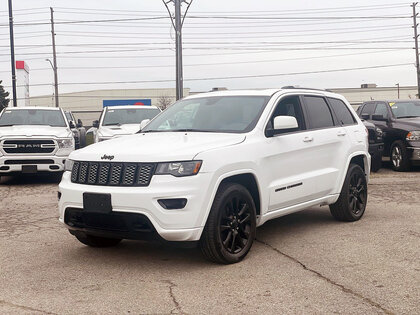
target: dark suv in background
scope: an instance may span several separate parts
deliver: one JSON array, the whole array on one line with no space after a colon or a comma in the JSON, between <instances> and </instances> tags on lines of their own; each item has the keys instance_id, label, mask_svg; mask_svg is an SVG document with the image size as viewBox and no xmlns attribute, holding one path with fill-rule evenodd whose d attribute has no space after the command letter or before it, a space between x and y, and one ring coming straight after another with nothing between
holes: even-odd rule
<instances>
[{"instance_id":1,"label":"dark suv in background","mask_svg":"<svg viewBox=\"0 0 420 315\"><path fill-rule=\"evenodd\" d=\"M397 100L395 101L371 101L363 103L359 108L357 112L361 118L369 121L382 130L384 142L384 156L390 157L394 171L404 171L409 170L411 165L416 164L420 164L420 100Z\"/></svg>"},{"instance_id":2,"label":"dark suv in background","mask_svg":"<svg viewBox=\"0 0 420 315\"><path fill-rule=\"evenodd\" d=\"M382 164L382 159L384 147L383 138L383 134L382 129L378 128L372 123L366 120L362 119L362 121L368 131L369 149L369 153L371 156L371 172L377 172L381 168Z\"/></svg>"}]
</instances>

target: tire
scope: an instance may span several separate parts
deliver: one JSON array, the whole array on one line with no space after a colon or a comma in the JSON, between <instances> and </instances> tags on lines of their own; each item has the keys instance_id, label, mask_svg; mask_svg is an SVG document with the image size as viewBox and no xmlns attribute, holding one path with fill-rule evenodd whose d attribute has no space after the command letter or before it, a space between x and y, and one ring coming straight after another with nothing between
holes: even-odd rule
<instances>
[{"instance_id":1,"label":"tire","mask_svg":"<svg viewBox=\"0 0 420 315\"><path fill-rule=\"evenodd\" d=\"M107 238L95 236L83 233L79 233L75 232L74 235L80 242L88 246L93 247L110 247L115 246L121 242L121 239Z\"/></svg>"},{"instance_id":2,"label":"tire","mask_svg":"<svg viewBox=\"0 0 420 315\"><path fill-rule=\"evenodd\" d=\"M393 170L398 171L407 171L410 167L410 162L406 148L403 142L399 140L393 143L391 147L390 156L391 161L393 169Z\"/></svg>"},{"instance_id":3,"label":"tire","mask_svg":"<svg viewBox=\"0 0 420 315\"><path fill-rule=\"evenodd\" d=\"M378 154L372 156L371 167L371 171L374 172L378 172L379 170L382 166L382 156Z\"/></svg>"},{"instance_id":4,"label":"tire","mask_svg":"<svg viewBox=\"0 0 420 315\"><path fill-rule=\"evenodd\" d=\"M334 204L330 205L330 211L333 217L337 220L350 222L359 220L363 215L365 211L367 202L367 186L366 177L362 168L358 165L351 163L347 172L339 198Z\"/></svg>"},{"instance_id":5,"label":"tire","mask_svg":"<svg viewBox=\"0 0 420 315\"><path fill-rule=\"evenodd\" d=\"M256 208L252 197L248 190L240 184L232 183L225 183L220 185L212 206L209 216L200 241L200 247L203 254L208 260L222 264L230 264L239 262L246 256L250 249L255 238L256 232Z\"/></svg>"}]
</instances>

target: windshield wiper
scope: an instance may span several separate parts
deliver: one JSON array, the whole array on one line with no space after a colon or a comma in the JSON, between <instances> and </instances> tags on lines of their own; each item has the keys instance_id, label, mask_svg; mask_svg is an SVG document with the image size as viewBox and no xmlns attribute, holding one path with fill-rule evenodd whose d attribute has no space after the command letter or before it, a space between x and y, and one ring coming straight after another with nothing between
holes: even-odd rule
<instances>
[{"instance_id":1,"label":"windshield wiper","mask_svg":"<svg viewBox=\"0 0 420 315\"><path fill-rule=\"evenodd\" d=\"M8 124L4 125L0 125L0 127L7 127L14 126L14 124Z\"/></svg>"},{"instance_id":2,"label":"windshield wiper","mask_svg":"<svg viewBox=\"0 0 420 315\"><path fill-rule=\"evenodd\" d=\"M121 126L121 123L111 123L109 124L103 124L103 126Z\"/></svg>"},{"instance_id":3,"label":"windshield wiper","mask_svg":"<svg viewBox=\"0 0 420 315\"><path fill-rule=\"evenodd\" d=\"M400 116L396 118L413 118L420 117L419 115L409 115L407 116Z\"/></svg>"},{"instance_id":4,"label":"windshield wiper","mask_svg":"<svg viewBox=\"0 0 420 315\"><path fill-rule=\"evenodd\" d=\"M199 129L186 128L184 129L177 129L169 130L167 131L174 132L217 132L215 131Z\"/></svg>"},{"instance_id":5,"label":"windshield wiper","mask_svg":"<svg viewBox=\"0 0 420 315\"><path fill-rule=\"evenodd\" d=\"M172 130L149 130L143 131L141 130L136 133L145 133L160 132L168 132Z\"/></svg>"}]
</instances>

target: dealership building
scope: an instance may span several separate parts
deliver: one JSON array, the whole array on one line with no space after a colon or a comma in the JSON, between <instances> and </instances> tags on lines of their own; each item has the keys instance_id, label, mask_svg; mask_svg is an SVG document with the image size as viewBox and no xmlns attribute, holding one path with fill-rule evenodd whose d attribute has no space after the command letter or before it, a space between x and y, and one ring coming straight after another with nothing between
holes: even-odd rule
<instances>
[{"instance_id":1,"label":"dealership building","mask_svg":"<svg viewBox=\"0 0 420 315\"><path fill-rule=\"evenodd\" d=\"M161 106L161 105L174 102L176 93L175 89L107 89L105 90L96 90L80 92L66 93L61 93L59 99L61 108L72 111L76 117L81 119L85 125L91 125L92 121L99 118L100 113L104 106L121 105L148 105ZM415 99L417 96L417 86L412 86L400 87L396 86L390 87L379 87L374 84L364 84L359 88L333 88L328 90L343 95L355 108L364 101L385 99L387 100L404 99ZM30 97L30 106L55 106L54 95L44 96ZM184 91L184 96L200 93L202 92L193 92L187 87ZM216 91L225 88L215 88Z\"/></svg>"}]
</instances>

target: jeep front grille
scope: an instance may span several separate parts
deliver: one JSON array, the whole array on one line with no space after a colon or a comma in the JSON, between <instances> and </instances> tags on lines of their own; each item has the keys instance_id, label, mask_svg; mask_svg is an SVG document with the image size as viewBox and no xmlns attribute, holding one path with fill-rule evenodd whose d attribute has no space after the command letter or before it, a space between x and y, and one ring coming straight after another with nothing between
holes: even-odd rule
<instances>
[{"instance_id":1,"label":"jeep front grille","mask_svg":"<svg viewBox=\"0 0 420 315\"><path fill-rule=\"evenodd\" d=\"M2 146L5 153L12 154L43 154L52 153L56 148L55 142L52 140L34 140L7 140L3 141Z\"/></svg>"},{"instance_id":2,"label":"jeep front grille","mask_svg":"<svg viewBox=\"0 0 420 315\"><path fill-rule=\"evenodd\" d=\"M155 163L129 163L107 162L93 162L75 161L72 169L71 180L73 183L93 185L112 186L148 186L155 170Z\"/></svg>"}]
</instances>

